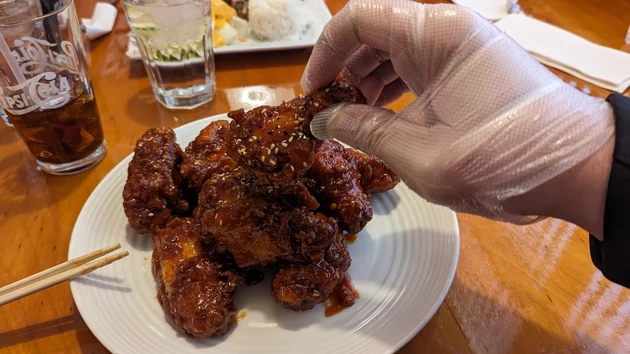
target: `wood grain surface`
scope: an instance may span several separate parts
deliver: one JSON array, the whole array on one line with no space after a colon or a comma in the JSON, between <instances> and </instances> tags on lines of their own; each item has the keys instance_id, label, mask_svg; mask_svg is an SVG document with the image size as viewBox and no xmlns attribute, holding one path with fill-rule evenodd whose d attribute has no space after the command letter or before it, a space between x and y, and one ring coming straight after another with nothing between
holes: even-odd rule
<instances>
[{"instance_id":1,"label":"wood grain surface","mask_svg":"<svg viewBox=\"0 0 630 354\"><path fill-rule=\"evenodd\" d=\"M461 252L455 280L446 300L426 327L402 349L399 353L630 353L630 291L605 280L590 262L587 232L561 221L549 219L526 227L494 222L467 215L458 215L461 232ZM39 170L27 149L13 129L0 123L0 287L66 260L71 231L84 202L99 182L118 162L131 153L135 142L147 128L154 126L176 127L200 118L242 107L249 108L267 102L276 103L300 93L299 81L311 50L218 56L216 61L218 90L214 101L193 111L169 111L156 102L141 63L130 61L125 55L129 28L118 2L119 13L114 30L104 38L86 43L93 83L109 149L107 156L97 167L78 175L61 177L48 175ZM101 353L107 351L90 332L75 308L68 283L64 283L0 308L0 353ZM520 0L521 8L530 15L566 29L596 43L621 49L630 21L630 2L626 0ZM558 76L595 96L605 97L608 92L553 69ZM79 17L89 17L94 7L94 0L77 0ZM408 94L390 106L395 110L401 109L414 98ZM326 0L334 14L344 6L345 0Z\"/></svg>"}]
</instances>

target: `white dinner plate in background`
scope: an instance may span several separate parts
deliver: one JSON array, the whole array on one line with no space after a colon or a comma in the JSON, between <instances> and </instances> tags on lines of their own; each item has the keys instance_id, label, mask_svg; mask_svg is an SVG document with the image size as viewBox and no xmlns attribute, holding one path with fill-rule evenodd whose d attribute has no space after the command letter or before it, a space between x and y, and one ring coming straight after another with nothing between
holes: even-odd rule
<instances>
[{"instance_id":1,"label":"white dinner plate in background","mask_svg":"<svg viewBox=\"0 0 630 354\"><path fill-rule=\"evenodd\" d=\"M332 16L327 6L323 0L304 0L309 15L313 21L311 26L302 39L282 41L261 41L249 36L245 42L228 45L216 48L214 50L215 55L254 52L288 50L295 49L308 48L314 46L324 27L328 23ZM131 60L141 60L141 55L133 36L128 36L130 37L126 54ZM202 59L192 59L191 62L200 61Z\"/></svg>"}]
</instances>

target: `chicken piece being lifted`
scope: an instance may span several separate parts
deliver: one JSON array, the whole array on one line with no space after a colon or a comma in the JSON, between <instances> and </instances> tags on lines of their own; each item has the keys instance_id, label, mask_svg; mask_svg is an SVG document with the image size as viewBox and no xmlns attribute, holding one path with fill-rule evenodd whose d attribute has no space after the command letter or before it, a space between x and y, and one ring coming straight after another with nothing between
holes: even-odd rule
<instances>
[{"instance_id":1,"label":"chicken piece being lifted","mask_svg":"<svg viewBox=\"0 0 630 354\"><path fill-rule=\"evenodd\" d=\"M286 308L296 311L303 311L312 309L315 305L325 302L338 287L347 277L346 273L351 263L351 258L343 237L339 236L335 242L326 250L324 259L315 264L291 263L282 265L274 278L272 286L272 296L275 301ZM349 296L344 298L346 306L350 306L353 302Z\"/></svg>"},{"instance_id":2,"label":"chicken piece being lifted","mask_svg":"<svg viewBox=\"0 0 630 354\"><path fill-rule=\"evenodd\" d=\"M205 183L199 196L199 206L194 213L204 238L211 243L215 243L219 252L230 252L239 267L269 264L279 260L294 261L317 261L322 258L325 248L335 240L338 230L335 220L320 214L316 214L302 206L291 205L284 201L273 201L255 193L249 188L252 184L252 176L241 167L229 173L215 175Z\"/></svg>"},{"instance_id":3,"label":"chicken piece being lifted","mask_svg":"<svg viewBox=\"0 0 630 354\"><path fill-rule=\"evenodd\" d=\"M345 79L341 77L328 86L308 95L295 98L278 106L261 106L246 112L242 109L230 112L228 116L233 119L230 130L231 136L228 142L228 153L242 166L271 174L277 183L281 183L285 180L303 176L312 164L316 141L310 131L310 122L315 114L337 103L367 103L361 91Z\"/></svg>"},{"instance_id":4,"label":"chicken piece being lifted","mask_svg":"<svg viewBox=\"0 0 630 354\"><path fill-rule=\"evenodd\" d=\"M197 191L201 190L203 183L215 173L223 173L231 171L237 167L236 162L226 154L227 147L226 140L229 135L230 123L226 120L219 120L212 122L202 130L198 136L185 149L183 161L180 168L181 176L188 182L188 187Z\"/></svg>"},{"instance_id":5,"label":"chicken piece being lifted","mask_svg":"<svg viewBox=\"0 0 630 354\"><path fill-rule=\"evenodd\" d=\"M326 211L339 219L339 226L344 230L351 233L358 233L372 218L372 208L360 184L361 176L357 170L346 158L345 148L338 142L328 140L323 142L318 148L314 156L314 161L312 167L308 172L308 176L312 177L317 183L316 194Z\"/></svg>"},{"instance_id":6,"label":"chicken piece being lifted","mask_svg":"<svg viewBox=\"0 0 630 354\"><path fill-rule=\"evenodd\" d=\"M380 159L357 150L348 148L346 151L346 157L359 173L360 175L360 184L366 194L371 195L385 192L394 188L400 182L400 178Z\"/></svg>"},{"instance_id":7,"label":"chicken piece being lifted","mask_svg":"<svg viewBox=\"0 0 630 354\"><path fill-rule=\"evenodd\" d=\"M175 133L169 128L151 128L139 139L134 150L134 156L128 167L128 174L123 193L123 203L124 211L132 228L139 233L155 233L175 216L184 214L190 210L189 202L185 198L182 190L183 184L179 171L179 166L182 160L182 152L176 141Z\"/></svg>"},{"instance_id":8,"label":"chicken piece being lifted","mask_svg":"<svg viewBox=\"0 0 630 354\"><path fill-rule=\"evenodd\" d=\"M194 337L203 338L225 334L233 324L237 308L233 301L236 286L242 281L242 273L226 259L220 259L208 248L202 245L196 232L192 219L183 219L177 218L172 220L155 235L152 261L152 272L159 285L158 296L165 313L173 319L174 323Z\"/></svg>"}]
</instances>

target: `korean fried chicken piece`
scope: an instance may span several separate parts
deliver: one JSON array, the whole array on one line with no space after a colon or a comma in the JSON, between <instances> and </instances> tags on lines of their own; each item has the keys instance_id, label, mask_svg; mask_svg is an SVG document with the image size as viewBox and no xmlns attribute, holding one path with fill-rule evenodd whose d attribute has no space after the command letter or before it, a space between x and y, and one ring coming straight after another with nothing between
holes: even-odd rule
<instances>
[{"instance_id":1,"label":"korean fried chicken piece","mask_svg":"<svg viewBox=\"0 0 630 354\"><path fill-rule=\"evenodd\" d=\"M323 206L329 210L332 215L338 217L341 228L351 233L357 233L373 218L372 208L360 184L360 175L356 168L347 160L345 148L339 143L334 141L324 141L315 153L312 167L307 173L317 182L318 186L316 193Z\"/></svg>"},{"instance_id":2,"label":"korean fried chicken piece","mask_svg":"<svg viewBox=\"0 0 630 354\"><path fill-rule=\"evenodd\" d=\"M199 196L199 206L194 213L203 236L209 242L216 243L218 252L230 252L239 267L269 264L279 260L300 261L316 261L322 258L325 248L335 240L338 230L335 220L320 214L316 214L304 207L290 206L280 201L272 201L250 190L251 178L242 167L229 173L214 176L205 183Z\"/></svg>"},{"instance_id":3,"label":"korean fried chicken piece","mask_svg":"<svg viewBox=\"0 0 630 354\"><path fill-rule=\"evenodd\" d=\"M159 285L158 296L165 313L171 317L175 324L194 337L203 338L225 334L233 324L237 308L233 301L236 286L242 281L242 275L234 266L224 260L217 261L211 250L202 245L196 232L193 220L176 218L171 221L155 235L152 262L153 274Z\"/></svg>"},{"instance_id":4,"label":"korean fried chicken piece","mask_svg":"<svg viewBox=\"0 0 630 354\"><path fill-rule=\"evenodd\" d=\"M138 141L134 150L134 156L128 167L128 174L123 193L123 203L124 211L133 229L139 233L154 233L168 222L173 216L186 213L190 208L189 202L185 199L182 191L183 183L178 171L182 158L181 148L177 144L174 132L168 128L150 128Z\"/></svg>"},{"instance_id":5,"label":"korean fried chicken piece","mask_svg":"<svg viewBox=\"0 0 630 354\"><path fill-rule=\"evenodd\" d=\"M296 311L304 311L312 309L316 305L324 302L333 291L341 279L341 274L337 273L334 267L323 260L316 264L308 264L292 263L283 265L274 278L272 288L272 298L279 304L288 309Z\"/></svg>"},{"instance_id":6,"label":"korean fried chicken piece","mask_svg":"<svg viewBox=\"0 0 630 354\"><path fill-rule=\"evenodd\" d=\"M380 159L366 154L357 150L348 148L346 151L346 157L357 170L360 175L360 183L365 193L371 195L385 192L395 187L400 182L400 178Z\"/></svg>"},{"instance_id":7,"label":"korean fried chicken piece","mask_svg":"<svg viewBox=\"0 0 630 354\"><path fill-rule=\"evenodd\" d=\"M274 279L272 286L272 296L276 302L289 309L296 311L303 311L312 309L316 305L325 302L326 300L346 277L346 272L350 265L351 261L350 255L342 237L338 237L336 241L326 250L324 259L315 264L294 263L282 264Z\"/></svg>"},{"instance_id":8,"label":"korean fried chicken piece","mask_svg":"<svg viewBox=\"0 0 630 354\"><path fill-rule=\"evenodd\" d=\"M276 201L282 202L288 205L300 205L304 206L310 210L316 210L320 205L316 198L311 194L310 189L315 188L316 184L313 179L303 178L283 179L273 175L258 171L247 169L244 171L243 178L249 183L248 188L256 194L264 196L269 199Z\"/></svg>"},{"instance_id":9,"label":"korean fried chicken piece","mask_svg":"<svg viewBox=\"0 0 630 354\"><path fill-rule=\"evenodd\" d=\"M308 95L295 98L278 106L261 106L247 112L242 109L230 112L228 116L233 119L231 126L231 137L228 142L228 153L242 166L272 174L281 179L289 179L296 176L300 177L311 167L316 142L310 131L310 123L314 115L336 103L367 103L361 91L347 80L340 78L327 87Z\"/></svg>"},{"instance_id":10,"label":"korean fried chicken piece","mask_svg":"<svg viewBox=\"0 0 630 354\"><path fill-rule=\"evenodd\" d=\"M198 136L185 149L183 161L180 168L181 176L188 182L188 187L197 191L201 190L203 183L215 173L223 173L231 171L237 167L236 162L226 154L227 147L226 140L229 135L229 123L226 119L212 122L202 130Z\"/></svg>"}]
</instances>

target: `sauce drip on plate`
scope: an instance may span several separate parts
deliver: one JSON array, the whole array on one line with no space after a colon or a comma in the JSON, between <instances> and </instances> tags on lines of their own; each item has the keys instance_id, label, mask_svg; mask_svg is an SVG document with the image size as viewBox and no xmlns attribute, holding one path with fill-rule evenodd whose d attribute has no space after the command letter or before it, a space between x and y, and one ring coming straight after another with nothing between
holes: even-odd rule
<instances>
[{"instance_id":1,"label":"sauce drip on plate","mask_svg":"<svg viewBox=\"0 0 630 354\"><path fill-rule=\"evenodd\" d=\"M357 234L353 233L346 233L344 236L346 243L351 244L355 242L357 240L358 236Z\"/></svg>"},{"instance_id":2,"label":"sauce drip on plate","mask_svg":"<svg viewBox=\"0 0 630 354\"><path fill-rule=\"evenodd\" d=\"M346 273L343 280L335 289L324 304L325 312L325 316L328 317L332 316L342 311L346 308L351 306L359 299L359 293L354 287L351 281L350 276Z\"/></svg>"}]
</instances>

